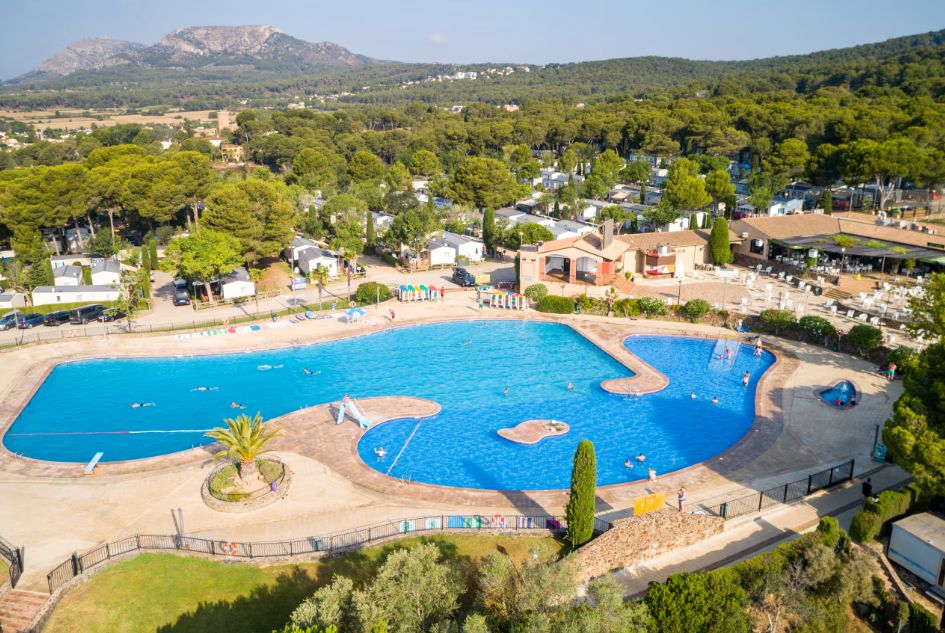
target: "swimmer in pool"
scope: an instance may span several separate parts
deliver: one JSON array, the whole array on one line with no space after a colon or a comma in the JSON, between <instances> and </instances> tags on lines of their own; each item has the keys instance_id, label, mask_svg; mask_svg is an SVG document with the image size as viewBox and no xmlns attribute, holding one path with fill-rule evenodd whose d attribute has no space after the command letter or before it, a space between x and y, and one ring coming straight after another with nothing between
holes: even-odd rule
<instances>
[{"instance_id":1,"label":"swimmer in pool","mask_svg":"<svg viewBox=\"0 0 945 633\"><path fill-rule=\"evenodd\" d=\"M464 343L466 345L471 345L473 342L471 338Z\"/></svg>"},{"instance_id":2,"label":"swimmer in pool","mask_svg":"<svg viewBox=\"0 0 945 633\"><path fill-rule=\"evenodd\" d=\"M141 406L144 407L152 407L156 406L156 403L152 402L148 402L146 403L142 403Z\"/></svg>"},{"instance_id":3,"label":"swimmer in pool","mask_svg":"<svg viewBox=\"0 0 945 633\"><path fill-rule=\"evenodd\" d=\"M310 375L313 373L307 368L303 368L303 373L306 375Z\"/></svg>"},{"instance_id":4,"label":"swimmer in pool","mask_svg":"<svg viewBox=\"0 0 945 633\"><path fill-rule=\"evenodd\" d=\"M131 408L138 408L142 406L141 403L140 403L135 402L130 404Z\"/></svg>"},{"instance_id":5,"label":"swimmer in pool","mask_svg":"<svg viewBox=\"0 0 945 633\"><path fill-rule=\"evenodd\" d=\"M216 391L220 388L214 387L199 386L195 388L191 391L200 392Z\"/></svg>"},{"instance_id":6,"label":"swimmer in pool","mask_svg":"<svg viewBox=\"0 0 945 633\"><path fill-rule=\"evenodd\" d=\"M713 396L712 401L711 399L712 404L717 404L719 403L719 399L717 396Z\"/></svg>"},{"instance_id":7,"label":"swimmer in pool","mask_svg":"<svg viewBox=\"0 0 945 633\"><path fill-rule=\"evenodd\" d=\"M690 398L692 399L696 399L697 397L698 396L694 393L696 392L690 392Z\"/></svg>"},{"instance_id":8,"label":"swimmer in pool","mask_svg":"<svg viewBox=\"0 0 945 633\"><path fill-rule=\"evenodd\" d=\"M743 376L742 378L742 382L744 386L748 385L750 381L750 371L746 371Z\"/></svg>"},{"instance_id":9,"label":"swimmer in pool","mask_svg":"<svg viewBox=\"0 0 945 633\"><path fill-rule=\"evenodd\" d=\"M244 405L234 401L230 403L230 407L236 409L245 409L245 405Z\"/></svg>"},{"instance_id":10,"label":"swimmer in pool","mask_svg":"<svg viewBox=\"0 0 945 633\"><path fill-rule=\"evenodd\" d=\"M634 468L633 467L633 463L629 459L624 462L624 467L630 469Z\"/></svg>"},{"instance_id":11,"label":"swimmer in pool","mask_svg":"<svg viewBox=\"0 0 945 633\"><path fill-rule=\"evenodd\" d=\"M641 452L641 453L636 456L635 460L642 463L646 460L646 458L645 454Z\"/></svg>"},{"instance_id":12,"label":"swimmer in pool","mask_svg":"<svg viewBox=\"0 0 945 633\"><path fill-rule=\"evenodd\" d=\"M503 395L508 396L509 394L509 388L505 388L503 391Z\"/></svg>"},{"instance_id":13,"label":"swimmer in pool","mask_svg":"<svg viewBox=\"0 0 945 633\"><path fill-rule=\"evenodd\" d=\"M574 387L573 383L569 382L568 382L567 386L567 390L570 391L574 391Z\"/></svg>"},{"instance_id":14,"label":"swimmer in pool","mask_svg":"<svg viewBox=\"0 0 945 633\"><path fill-rule=\"evenodd\" d=\"M386 456L387 452L386 451L383 447L379 447L374 449L375 454L378 456L378 461L379 461L383 460Z\"/></svg>"}]
</instances>

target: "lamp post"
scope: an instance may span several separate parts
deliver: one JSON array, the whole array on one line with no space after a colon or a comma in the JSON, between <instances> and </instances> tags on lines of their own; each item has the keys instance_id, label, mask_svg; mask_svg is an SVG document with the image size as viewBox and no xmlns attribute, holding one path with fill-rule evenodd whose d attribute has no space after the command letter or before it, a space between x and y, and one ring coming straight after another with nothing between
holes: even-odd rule
<instances>
[{"instance_id":1,"label":"lamp post","mask_svg":"<svg viewBox=\"0 0 945 633\"><path fill-rule=\"evenodd\" d=\"M681 305L681 289L683 282L682 278L681 278L677 280L678 284L677 305Z\"/></svg>"},{"instance_id":2,"label":"lamp post","mask_svg":"<svg viewBox=\"0 0 945 633\"><path fill-rule=\"evenodd\" d=\"M845 255L846 247L841 247L841 258L840 275L842 275L844 271Z\"/></svg>"}]
</instances>

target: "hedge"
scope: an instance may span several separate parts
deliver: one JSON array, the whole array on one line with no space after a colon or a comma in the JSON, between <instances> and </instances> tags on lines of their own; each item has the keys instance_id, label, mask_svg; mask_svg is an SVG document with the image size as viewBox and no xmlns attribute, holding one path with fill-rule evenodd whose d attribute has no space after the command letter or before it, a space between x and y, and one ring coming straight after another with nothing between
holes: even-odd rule
<instances>
[{"instance_id":1,"label":"hedge","mask_svg":"<svg viewBox=\"0 0 945 633\"><path fill-rule=\"evenodd\" d=\"M48 314L62 310L69 311L83 306L96 304L101 305L107 308L112 307L119 307L120 301L83 301L83 302L47 304L36 306L26 306L9 309L0 310L0 316L13 311L17 311L23 314L33 313L38 314Z\"/></svg>"},{"instance_id":2,"label":"hedge","mask_svg":"<svg viewBox=\"0 0 945 633\"><path fill-rule=\"evenodd\" d=\"M544 297L548 295L548 289L546 285L539 283L528 286L524 291L523 294L532 301L537 303Z\"/></svg>"},{"instance_id":3,"label":"hedge","mask_svg":"<svg viewBox=\"0 0 945 633\"><path fill-rule=\"evenodd\" d=\"M775 334L779 334L783 330L793 326L796 322L794 315L790 312L786 310L768 309L761 312L760 319L766 326L772 329Z\"/></svg>"},{"instance_id":4,"label":"hedge","mask_svg":"<svg viewBox=\"0 0 945 633\"><path fill-rule=\"evenodd\" d=\"M864 542L872 540L878 537L887 523L907 515L924 509L926 499L921 490L916 484L912 484L900 490L889 490L879 493L875 501L871 497L864 502L863 509L854 516L851 523L850 536L858 542Z\"/></svg>"},{"instance_id":5,"label":"hedge","mask_svg":"<svg viewBox=\"0 0 945 633\"><path fill-rule=\"evenodd\" d=\"M822 339L829 336L835 336L837 332L835 327L825 318L818 316L804 316L798 322L799 327L804 331L811 343L817 342Z\"/></svg>"},{"instance_id":6,"label":"hedge","mask_svg":"<svg viewBox=\"0 0 945 633\"><path fill-rule=\"evenodd\" d=\"M816 530L822 543L828 547L832 548L836 547L840 540L842 531L837 520L833 517L821 517Z\"/></svg>"},{"instance_id":7,"label":"hedge","mask_svg":"<svg viewBox=\"0 0 945 633\"><path fill-rule=\"evenodd\" d=\"M911 633L935 633L938 629L936 616L918 603L912 602L909 606L909 629Z\"/></svg>"},{"instance_id":8,"label":"hedge","mask_svg":"<svg viewBox=\"0 0 945 633\"><path fill-rule=\"evenodd\" d=\"M571 298L554 295L547 295L539 300L537 308L539 312L558 314L572 314L574 311L574 302Z\"/></svg>"},{"instance_id":9,"label":"hedge","mask_svg":"<svg viewBox=\"0 0 945 633\"><path fill-rule=\"evenodd\" d=\"M354 294L354 300L360 304L372 304L378 301L378 299L382 302L391 298L391 291L389 287L383 284L376 282L367 282L359 285Z\"/></svg>"},{"instance_id":10,"label":"hedge","mask_svg":"<svg viewBox=\"0 0 945 633\"><path fill-rule=\"evenodd\" d=\"M625 298L616 300L613 306L614 315L629 317L634 317L640 315L640 307L637 299L631 298Z\"/></svg>"},{"instance_id":11,"label":"hedge","mask_svg":"<svg viewBox=\"0 0 945 633\"><path fill-rule=\"evenodd\" d=\"M576 304L582 314L589 314L607 316L610 308L608 301L605 299L582 295L577 297Z\"/></svg>"},{"instance_id":12,"label":"hedge","mask_svg":"<svg viewBox=\"0 0 945 633\"><path fill-rule=\"evenodd\" d=\"M850 537L855 541L861 543L865 543L874 539L878 536L882 527L882 522L879 516L874 513L861 510L854 515L851 521L849 532Z\"/></svg>"}]
</instances>

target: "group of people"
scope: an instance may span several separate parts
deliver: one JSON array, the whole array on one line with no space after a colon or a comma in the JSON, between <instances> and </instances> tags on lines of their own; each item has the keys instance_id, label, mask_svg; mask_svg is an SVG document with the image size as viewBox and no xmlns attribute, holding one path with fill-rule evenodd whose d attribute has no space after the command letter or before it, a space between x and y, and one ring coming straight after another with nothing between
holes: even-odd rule
<instances>
[{"instance_id":1,"label":"group of people","mask_svg":"<svg viewBox=\"0 0 945 633\"><path fill-rule=\"evenodd\" d=\"M649 481L656 481L656 471L652 468L647 468ZM641 452L634 458L636 462L642 463L646 461L646 457L644 453ZM632 469L634 466L633 462L629 459L624 462L624 466L629 469Z\"/></svg>"},{"instance_id":2,"label":"group of people","mask_svg":"<svg viewBox=\"0 0 945 633\"><path fill-rule=\"evenodd\" d=\"M711 403L714 404L718 404L719 400L718 396L713 396L711 399ZM699 396L693 391L690 392L690 397L691 399L695 399Z\"/></svg>"}]
</instances>

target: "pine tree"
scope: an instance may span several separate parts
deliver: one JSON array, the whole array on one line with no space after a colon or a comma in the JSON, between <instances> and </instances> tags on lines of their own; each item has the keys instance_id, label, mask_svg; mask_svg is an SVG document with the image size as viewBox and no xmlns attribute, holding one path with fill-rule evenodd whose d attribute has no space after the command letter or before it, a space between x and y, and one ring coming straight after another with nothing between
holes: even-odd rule
<instances>
[{"instance_id":1,"label":"pine tree","mask_svg":"<svg viewBox=\"0 0 945 633\"><path fill-rule=\"evenodd\" d=\"M712 261L716 265L723 266L733 260L732 259L729 237L729 231L727 222L724 218L720 217L715 219L710 236L710 245Z\"/></svg>"},{"instance_id":2,"label":"pine tree","mask_svg":"<svg viewBox=\"0 0 945 633\"><path fill-rule=\"evenodd\" d=\"M365 252L374 254L376 241L374 220L372 211L368 210L366 213L366 245Z\"/></svg>"},{"instance_id":3,"label":"pine tree","mask_svg":"<svg viewBox=\"0 0 945 633\"><path fill-rule=\"evenodd\" d=\"M574 455L571 483L570 497L566 509L567 533L566 538L574 549L591 540L593 534L595 515L596 479L596 458L593 444L587 440L582 440L578 445Z\"/></svg>"},{"instance_id":4,"label":"pine tree","mask_svg":"<svg viewBox=\"0 0 945 633\"><path fill-rule=\"evenodd\" d=\"M483 213L482 228L482 235L486 250L489 252L493 252L496 236L495 217L495 213L492 207L487 207Z\"/></svg>"}]
</instances>

